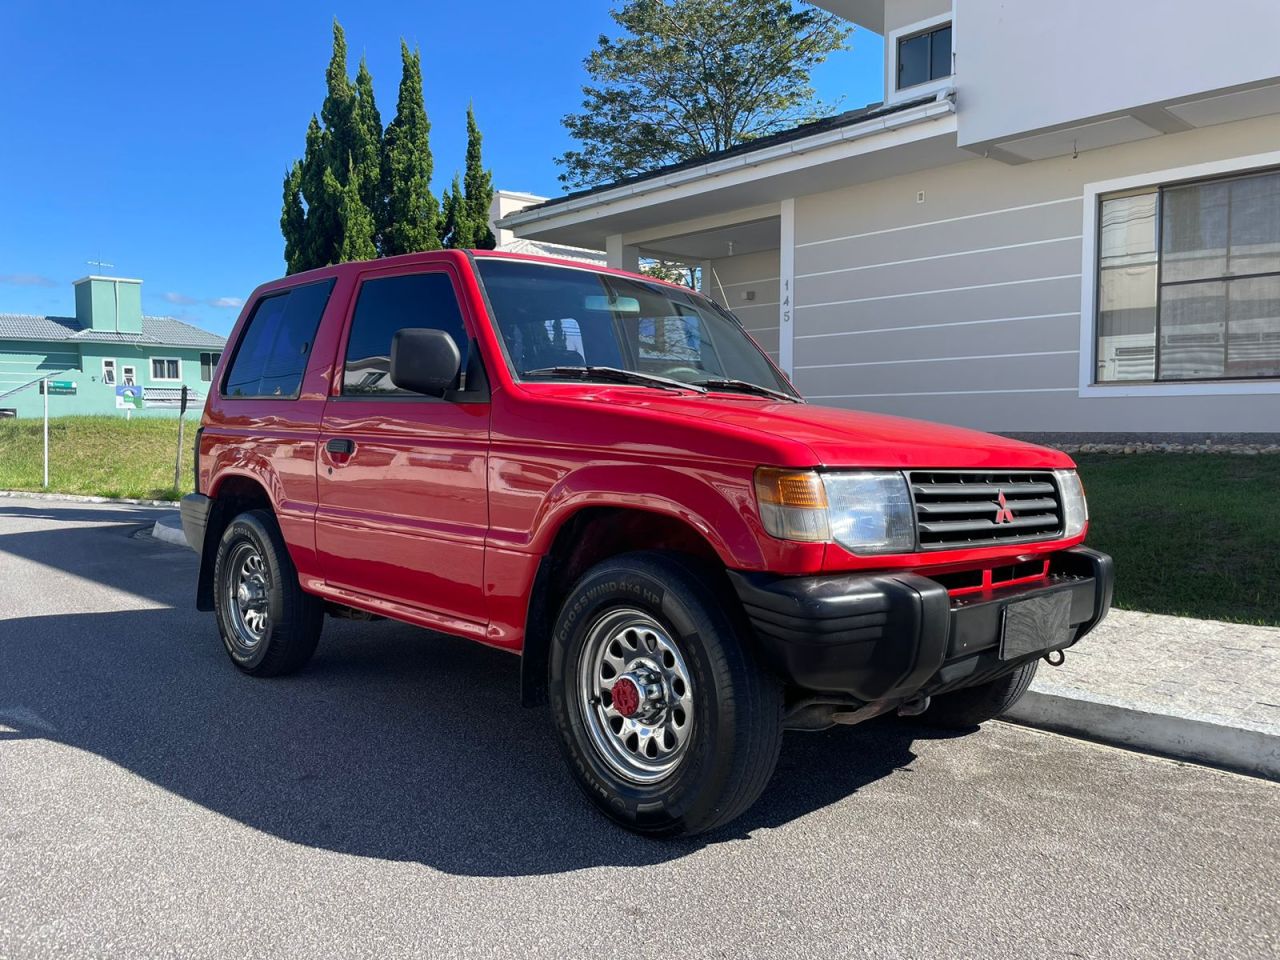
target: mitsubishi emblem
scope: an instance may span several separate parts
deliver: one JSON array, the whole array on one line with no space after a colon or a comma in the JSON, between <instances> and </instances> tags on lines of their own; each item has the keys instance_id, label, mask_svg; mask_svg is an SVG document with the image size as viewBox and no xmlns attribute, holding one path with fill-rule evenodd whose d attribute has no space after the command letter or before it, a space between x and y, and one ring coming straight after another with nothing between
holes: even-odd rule
<instances>
[{"instance_id":1,"label":"mitsubishi emblem","mask_svg":"<svg viewBox=\"0 0 1280 960\"><path fill-rule=\"evenodd\" d=\"M1005 495L1002 490L998 495L997 502L997 512L994 522L998 525L1011 522L1015 519L1012 509L1007 504Z\"/></svg>"}]
</instances>

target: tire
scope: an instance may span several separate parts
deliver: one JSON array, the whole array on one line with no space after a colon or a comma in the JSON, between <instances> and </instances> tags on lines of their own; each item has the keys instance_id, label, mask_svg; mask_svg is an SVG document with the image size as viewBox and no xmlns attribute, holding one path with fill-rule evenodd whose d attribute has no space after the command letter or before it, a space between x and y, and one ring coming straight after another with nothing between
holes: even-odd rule
<instances>
[{"instance_id":1,"label":"tire","mask_svg":"<svg viewBox=\"0 0 1280 960\"><path fill-rule=\"evenodd\" d=\"M578 785L600 810L627 829L654 836L692 835L719 827L741 814L759 797L775 769L781 742L782 689L780 683L759 666L745 640L745 625L728 588L697 563L679 554L636 552L607 560L588 571L571 590L555 623L548 666L550 702L563 753Z\"/></svg>"},{"instance_id":2,"label":"tire","mask_svg":"<svg viewBox=\"0 0 1280 960\"><path fill-rule=\"evenodd\" d=\"M934 697L928 709L919 717L922 722L942 727L969 728L998 717L1012 707L1028 689L1036 673L1039 660L1033 659L993 681Z\"/></svg>"},{"instance_id":3,"label":"tire","mask_svg":"<svg viewBox=\"0 0 1280 960\"><path fill-rule=\"evenodd\" d=\"M267 510L254 510L239 515L228 525L219 543L214 570L214 605L223 645L235 666L249 675L264 677L293 673L305 665L315 651L323 625L323 603L303 590L274 516Z\"/></svg>"}]
</instances>

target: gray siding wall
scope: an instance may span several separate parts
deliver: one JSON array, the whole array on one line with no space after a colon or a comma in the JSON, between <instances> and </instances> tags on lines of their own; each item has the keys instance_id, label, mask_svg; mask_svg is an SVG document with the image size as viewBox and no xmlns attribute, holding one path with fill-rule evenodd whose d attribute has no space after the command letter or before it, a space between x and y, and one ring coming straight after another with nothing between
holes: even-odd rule
<instances>
[{"instance_id":1,"label":"gray siding wall","mask_svg":"<svg viewBox=\"0 0 1280 960\"><path fill-rule=\"evenodd\" d=\"M778 360L779 336L779 255L777 249L763 252L724 258L712 261L714 275L706 286L706 292L734 312L742 321L745 327L774 360ZM746 299L748 292L754 293L754 299Z\"/></svg>"},{"instance_id":2,"label":"gray siding wall","mask_svg":"<svg viewBox=\"0 0 1280 960\"><path fill-rule=\"evenodd\" d=\"M1280 146L1280 118L1265 118L1159 137L1138 143L1017 166L981 159L796 200L796 307L793 377L801 390L818 403L883 411L1006 432L1274 432L1280 429L1280 395L1080 397L1079 354L1084 184L1268 151Z\"/></svg>"}]
</instances>

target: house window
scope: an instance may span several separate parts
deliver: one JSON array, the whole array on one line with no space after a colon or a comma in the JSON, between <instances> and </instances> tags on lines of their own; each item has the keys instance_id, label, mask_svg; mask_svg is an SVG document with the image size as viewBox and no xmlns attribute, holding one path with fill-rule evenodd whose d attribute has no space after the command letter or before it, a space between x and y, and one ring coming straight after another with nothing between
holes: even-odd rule
<instances>
[{"instance_id":1,"label":"house window","mask_svg":"<svg viewBox=\"0 0 1280 960\"><path fill-rule=\"evenodd\" d=\"M136 370L134 366L128 365L122 366L122 385L132 386L136 385Z\"/></svg>"},{"instance_id":2,"label":"house window","mask_svg":"<svg viewBox=\"0 0 1280 960\"><path fill-rule=\"evenodd\" d=\"M180 366L180 360L173 358L151 358L151 379L155 381L177 381L181 379Z\"/></svg>"},{"instance_id":3,"label":"house window","mask_svg":"<svg viewBox=\"0 0 1280 960\"><path fill-rule=\"evenodd\" d=\"M1099 207L1096 382L1233 380L1280 377L1280 171L1162 186L1103 198Z\"/></svg>"},{"instance_id":4,"label":"house window","mask_svg":"<svg viewBox=\"0 0 1280 960\"><path fill-rule=\"evenodd\" d=\"M220 353L201 352L200 356L201 370L201 380L205 382L211 382L218 363L220 359Z\"/></svg>"},{"instance_id":5,"label":"house window","mask_svg":"<svg viewBox=\"0 0 1280 960\"><path fill-rule=\"evenodd\" d=\"M116 381L116 361L113 359L102 359L102 383L105 385L115 385Z\"/></svg>"},{"instance_id":6,"label":"house window","mask_svg":"<svg viewBox=\"0 0 1280 960\"><path fill-rule=\"evenodd\" d=\"M900 38L897 45L897 88L901 90L947 77L952 74L952 26L949 22L923 32Z\"/></svg>"}]
</instances>

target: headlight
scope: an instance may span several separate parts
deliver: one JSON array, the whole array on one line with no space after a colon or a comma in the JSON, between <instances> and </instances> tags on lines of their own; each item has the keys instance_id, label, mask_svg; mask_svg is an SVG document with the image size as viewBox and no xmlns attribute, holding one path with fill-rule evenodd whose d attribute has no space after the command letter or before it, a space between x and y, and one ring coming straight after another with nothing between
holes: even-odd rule
<instances>
[{"instance_id":1,"label":"headlight","mask_svg":"<svg viewBox=\"0 0 1280 960\"><path fill-rule=\"evenodd\" d=\"M868 471L823 473L762 468L756 472L755 485L763 524L770 534L781 539L824 542L833 540L850 551L861 554L899 553L913 551L915 544L913 511L905 477L899 472Z\"/></svg>"},{"instance_id":2,"label":"headlight","mask_svg":"<svg viewBox=\"0 0 1280 960\"><path fill-rule=\"evenodd\" d=\"M1082 483L1076 470L1055 470L1054 474L1062 500L1064 531L1064 537L1075 537L1084 532L1088 519L1087 503Z\"/></svg>"}]
</instances>

